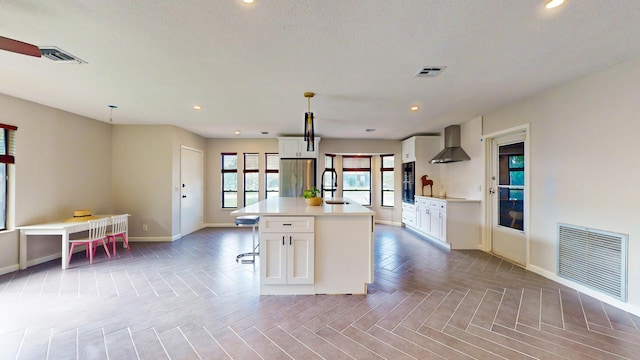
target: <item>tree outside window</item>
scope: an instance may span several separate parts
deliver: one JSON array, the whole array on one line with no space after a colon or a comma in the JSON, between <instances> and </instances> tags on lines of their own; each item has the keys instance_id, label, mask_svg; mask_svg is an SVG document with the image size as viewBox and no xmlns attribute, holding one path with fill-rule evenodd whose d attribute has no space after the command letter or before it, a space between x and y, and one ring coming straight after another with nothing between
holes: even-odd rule
<instances>
[{"instance_id":1,"label":"tree outside window","mask_svg":"<svg viewBox=\"0 0 640 360\"><path fill-rule=\"evenodd\" d=\"M343 196L350 199L358 204L367 206L371 205L371 156L343 156L343 187Z\"/></svg>"},{"instance_id":2,"label":"tree outside window","mask_svg":"<svg viewBox=\"0 0 640 360\"><path fill-rule=\"evenodd\" d=\"M244 153L244 206L248 206L259 202L259 153Z\"/></svg>"},{"instance_id":3,"label":"tree outside window","mask_svg":"<svg viewBox=\"0 0 640 360\"><path fill-rule=\"evenodd\" d=\"M381 181L382 185L381 204L383 206L394 206L394 190L395 186L394 179L394 155L380 155L381 161Z\"/></svg>"}]
</instances>

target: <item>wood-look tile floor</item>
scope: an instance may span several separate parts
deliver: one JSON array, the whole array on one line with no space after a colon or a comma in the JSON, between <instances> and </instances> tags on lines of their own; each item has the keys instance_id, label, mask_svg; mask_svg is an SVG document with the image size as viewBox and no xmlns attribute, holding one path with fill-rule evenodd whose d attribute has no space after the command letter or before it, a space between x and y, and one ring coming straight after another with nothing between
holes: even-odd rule
<instances>
[{"instance_id":1,"label":"wood-look tile floor","mask_svg":"<svg viewBox=\"0 0 640 360\"><path fill-rule=\"evenodd\" d=\"M172 243L132 243L131 253L120 249L117 258L106 259L99 248L95 264L89 265L82 252L73 256L71 270L61 271L58 260L20 271L0 276L0 359L392 359L640 359L640 318L632 315L479 251L445 251L403 228L380 225L375 228L375 283L370 285L368 295L258 296L258 274L251 265L235 263L235 255L251 248L251 229L206 228Z\"/></svg>"}]
</instances>

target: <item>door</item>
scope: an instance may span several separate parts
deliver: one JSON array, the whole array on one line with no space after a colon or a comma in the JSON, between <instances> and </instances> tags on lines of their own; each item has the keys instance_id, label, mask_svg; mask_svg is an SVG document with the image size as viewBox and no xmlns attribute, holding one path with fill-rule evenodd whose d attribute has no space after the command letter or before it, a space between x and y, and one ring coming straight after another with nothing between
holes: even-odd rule
<instances>
[{"instance_id":1,"label":"door","mask_svg":"<svg viewBox=\"0 0 640 360\"><path fill-rule=\"evenodd\" d=\"M493 138L491 142L491 173L489 181L490 187L492 224L491 229L491 236L492 252L498 255L521 265L526 265L526 233L525 212L527 208L526 173L527 165L527 159L525 151L525 131Z\"/></svg>"},{"instance_id":2,"label":"door","mask_svg":"<svg viewBox=\"0 0 640 360\"><path fill-rule=\"evenodd\" d=\"M182 236L198 230L202 228L203 218L203 155L202 151L182 146L181 149L180 188L180 231Z\"/></svg>"}]
</instances>

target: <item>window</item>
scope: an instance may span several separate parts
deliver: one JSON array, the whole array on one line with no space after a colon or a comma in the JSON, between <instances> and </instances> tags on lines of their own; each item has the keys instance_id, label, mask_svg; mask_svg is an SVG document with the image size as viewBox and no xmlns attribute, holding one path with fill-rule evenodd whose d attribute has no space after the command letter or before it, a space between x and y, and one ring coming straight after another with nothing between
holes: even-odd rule
<instances>
[{"instance_id":1,"label":"window","mask_svg":"<svg viewBox=\"0 0 640 360\"><path fill-rule=\"evenodd\" d=\"M335 193L337 189L337 174L335 170L334 163L335 155L327 154L325 157L325 169L323 172L321 181L323 182L321 186L323 193L320 195L324 198L331 198L335 197Z\"/></svg>"},{"instance_id":2,"label":"window","mask_svg":"<svg viewBox=\"0 0 640 360\"><path fill-rule=\"evenodd\" d=\"M17 127L10 125L0 124L0 230L4 230L7 229L7 195L8 189L7 185L8 169L8 164L12 164L15 163L15 134Z\"/></svg>"},{"instance_id":3,"label":"window","mask_svg":"<svg viewBox=\"0 0 640 360\"><path fill-rule=\"evenodd\" d=\"M343 156L343 196L352 200L362 205L371 205L371 156Z\"/></svg>"},{"instance_id":4,"label":"window","mask_svg":"<svg viewBox=\"0 0 640 360\"><path fill-rule=\"evenodd\" d=\"M381 181L382 185L381 204L383 206L394 206L394 155L381 155L381 170L380 168L381 176Z\"/></svg>"},{"instance_id":5,"label":"window","mask_svg":"<svg viewBox=\"0 0 640 360\"><path fill-rule=\"evenodd\" d=\"M523 217L524 213L525 171L524 142L518 142L513 144L499 145L499 152L498 164L499 180L498 187L499 195L499 225L520 230L524 230Z\"/></svg>"},{"instance_id":6,"label":"window","mask_svg":"<svg viewBox=\"0 0 640 360\"><path fill-rule=\"evenodd\" d=\"M265 156L265 162L266 166L265 175L265 194L266 199L279 197L279 160L280 158L278 154L274 154L266 153Z\"/></svg>"},{"instance_id":7,"label":"window","mask_svg":"<svg viewBox=\"0 0 640 360\"><path fill-rule=\"evenodd\" d=\"M253 204L259 202L259 154L255 153L244 153L244 206L248 206Z\"/></svg>"},{"instance_id":8,"label":"window","mask_svg":"<svg viewBox=\"0 0 640 360\"><path fill-rule=\"evenodd\" d=\"M222 153L222 189L223 193L222 200L222 208L236 208L238 204L238 171L237 153Z\"/></svg>"}]
</instances>

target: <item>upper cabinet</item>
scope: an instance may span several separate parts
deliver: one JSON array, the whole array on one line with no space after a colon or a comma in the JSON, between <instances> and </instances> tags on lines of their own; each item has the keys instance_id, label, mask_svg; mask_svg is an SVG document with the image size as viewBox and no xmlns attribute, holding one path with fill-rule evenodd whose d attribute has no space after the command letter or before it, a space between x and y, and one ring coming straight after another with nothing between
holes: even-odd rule
<instances>
[{"instance_id":1,"label":"upper cabinet","mask_svg":"<svg viewBox=\"0 0 640 360\"><path fill-rule=\"evenodd\" d=\"M314 146L314 151L307 151L307 146L306 142L303 137L278 137L279 143L279 154L281 158L317 158L318 154L318 148L320 140L320 137L315 137Z\"/></svg>"},{"instance_id":2,"label":"upper cabinet","mask_svg":"<svg viewBox=\"0 0 640 360\"><path fill-rule=\"evenodd\" d=\"M435 135L433 136L413 136L402 141L402 163L412 162L423 163L428 163L434 155L435 156L441 149L441 140L440 136Z\"/></svg>"},{"instance_id":3,"label":"upper cabinet","mask_svg":"<svg viewBox=\"0 0 640 360\"><path fill-rule=\"evenodd\" d=\"M416 138L415 136L402 141L402 163L413 162L417 161L416 160L416 153L415 149L416 143Z\"/></svg>"}]
</instances>

